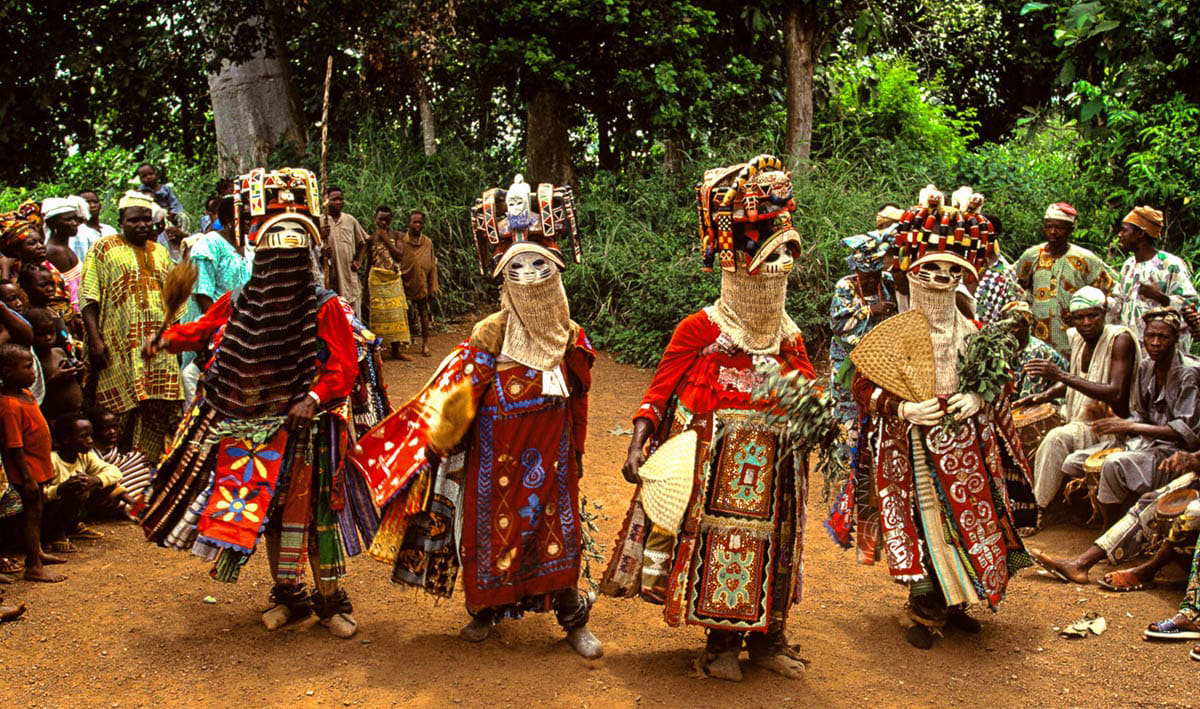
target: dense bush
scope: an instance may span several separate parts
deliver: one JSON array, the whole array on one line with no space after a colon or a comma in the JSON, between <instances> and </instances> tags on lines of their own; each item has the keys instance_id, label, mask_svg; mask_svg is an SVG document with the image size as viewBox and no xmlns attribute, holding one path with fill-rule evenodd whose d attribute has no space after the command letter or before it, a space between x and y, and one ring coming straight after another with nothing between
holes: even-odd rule
<instances>
[{"instance_id":1,"label":"dense bush","mask_svg":"<svg viewBox=\"0 0 1200 709\"><path fill-rule=\"evenodd\" d=\"M820 143L811 165L795 172L796 225L805 246L792 279L788 309L803 330L815 358L828 338L827 310L832 284L846 272L840 238L872 228L874 213L883 202L912 203L919 189L931 181L948 193L961 184L971 184L986 195L985 211L999 216L1005 227L1004 252L1011 258L1041 239L1041 220L1047 203L1068 200L1081 209L1078 238L1115 262L1122 257L1110 249L1113 221L1132 203L1177 190L1186 195L1195 168L1148 156L1135 164L1162 178L1160 193L1127 191L1136 180L1121 181L1097 146L1081 136L1073 123L1041 120L1006 142L971 146L971 125L948 108L924 103L913 73L902 64L872 64L863 84L845 83L844 89L855 94L820 116ZM574 317L588 328L597 346L625 361L653 365L677 321L716 299L721 276L701 273L693 200L695 182L706 167L743 161L773 147L737 140L690 155L677 173L658 169L581 172L577 194L585 263L568 268L565 278ZM467 316L496 305L496 290L489 278L479 275L467 209L484 187L507 185L519 168L503 158L473 153L461 144L447 139L434 157L426 157L404 136L364 123L347 146L330 159L330 182L345 189L348 209L370 230L374 207L385 203L396 211L395 227L403 228L408 209L422 208L438 248L443 294L438 306L443 317ZM139 158L129 151L113 149L68 158L57 183L0 192L0 209L9 209L26 194L44 198L95 185L106 195L106 220L115 221L115 197L130 186ZM182 163L168 152L150 149L151 161L162 165L190 213L198 215L216 177L212 166ZM1166 105L1161 115L1138 118L1139 142L1167 155L1166 135L1155 125L1178 125L1190 130L1180 148L1187 152L1195 138L1194 115ZM1179 250L1192 256L1198 246L1190 239Z\"/></svg>"}]
</instances>

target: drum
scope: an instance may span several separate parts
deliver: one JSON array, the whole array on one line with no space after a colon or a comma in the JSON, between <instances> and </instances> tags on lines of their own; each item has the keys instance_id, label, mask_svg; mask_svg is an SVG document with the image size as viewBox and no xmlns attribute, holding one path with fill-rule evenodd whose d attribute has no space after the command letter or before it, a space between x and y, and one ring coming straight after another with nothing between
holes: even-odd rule
<instances>
[{"instance_id":1,"label":"drum","mask_svg":"<svg viewBox=\"0 0 1200 709\"><path fill-rule=\"evenodd\" d=\"M1032 461L1037 449L1045 435L1052 429L1064 423L1057 407L1048 403L1015 409L1012 414L1013 421L1016 428L1026 457Z\"/></svg>"},{"instance_id":2,"label":"drum","mask_svg":"<svg viewBox=\"0 0 1200 709\"><path fill-rule=\"evenodd\" d=\"M1194 489L1184 488L1169 492L1159 497L1153 504L1152 509L1154 517L1151 526L1154 538L1174 542L1189 542L1194 549L1195 544L1194 525L1182 525L1183 517L1190 506L1200 499L1200 492Z\"/></svg>"},{"instance_id":3,"label":"drum","mask_svg":"<svg viewBox=\"0 0 1200 709\"><path fill-rule=\"evenodd\" d=\"M1105 459L1114 453L1123 452L1125 448L1119 447L1113 447L1104 449L1089 455L1083 465L1083 469L1089 482L1089 488L1094 488L1098 483Z\"/></svg>"}]
</instances>

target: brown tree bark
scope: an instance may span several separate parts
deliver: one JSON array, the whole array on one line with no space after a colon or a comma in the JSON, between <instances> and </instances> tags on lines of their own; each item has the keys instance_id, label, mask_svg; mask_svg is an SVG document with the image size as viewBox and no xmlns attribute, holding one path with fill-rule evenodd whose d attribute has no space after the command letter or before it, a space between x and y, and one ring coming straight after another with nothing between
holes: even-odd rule
<instances>
[{"instance_id":1,"label":"brown tree bark","mask_svg":"<svg viewBox=\"0 0 1200 709\"><path fill-rule=\"evenodd\" d=\"M561 92L548 88L539 88L533 95L528 104L526 130L527 182L534 184L541 182L551 182L555 184L574 184L575 176L571 153L567 115L567 101Z\"/></svg>"},{"instance_id":2,"label":"brown tree bark","mask_svg":"<svg viewBox=\"0 0 1200 709\"><path fill-rule=\"evenodd\" d=\"M437 150L436 128L430 87L423 76L418 73L416 77L416 89L423 149L426 156L433 156Z\"/></svg>"},{"instance_id":3,"label":"brown tree bark","mask_svg":"<svg viewBox=\"0 0 1200 709\"><path fill-rule=\"evenodd\" d=\"M212 102L218 151L219 169L222 175L241 174L256 166L265 166L273 149L282 142L301 155L306 149L307 137L299 101L292 84L287 62L286 47L280 39L276 24L267 18L258 18L252 22L269 22L273 48L273 57L261 50L244 63L236 64L222 62L216 71L208 75L210 97Z\"/></svg>"},{"instance_id":4,"label":"brown tree bark","mask_svg":"<svg viewBox=\"0 0 1200 709\"><path fill-rule=\"evenodd\" d=\"M784 25L785 53L784 57L787 74L787 120L784 153L797 163L807 163L811 154L813 111L813 78L816 58L823 36L819 22L812 8L805 7L798 3L791 3L786 11Z\"/></svg>"}]
</instances>

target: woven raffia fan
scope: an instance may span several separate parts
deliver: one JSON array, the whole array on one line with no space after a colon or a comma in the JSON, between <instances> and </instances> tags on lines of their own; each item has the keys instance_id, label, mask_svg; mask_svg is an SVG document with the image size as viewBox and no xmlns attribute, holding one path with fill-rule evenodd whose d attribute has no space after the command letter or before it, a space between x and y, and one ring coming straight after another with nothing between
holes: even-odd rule
<instances>
[{"instance_id":1,"label":"woven raffia fan","mask_svg":"<svg viewBox=\"0 0 1200 709\"><path fill-rule=\"evenodd\" d=\"M935 379L933 346L926 317L919 311L912 310L892 317L879 324L865 336L849 355L859 374L890 392L908 401L925 401L935 396Z\"/></svg>"}]
</instances>

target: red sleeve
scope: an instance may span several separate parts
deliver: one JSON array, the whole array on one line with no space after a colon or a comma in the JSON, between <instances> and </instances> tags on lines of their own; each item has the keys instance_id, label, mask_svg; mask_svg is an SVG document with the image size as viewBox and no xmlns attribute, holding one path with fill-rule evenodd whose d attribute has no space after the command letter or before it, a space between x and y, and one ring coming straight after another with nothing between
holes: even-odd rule
<instances>
[{"instance_id":1,"label":"red sleeve","mask_svg":"<svg viewBox=\"0 0 1200 709\"><path fill-rule=\"evenodd\" d=\"M862 375L855 373L853 380L851 390L853 398L861 411L873 416L898 416L898 408L902 399L878 386Z\"/></svg>"},{"instance_id":2,"label":"red sleeve","mask_svg":"<svg viewBox=\"0 0 1200 709\"><path fill-rule=\"evenodd\" d=\"M231 314L231 293L227 292L214 302L206 312L197 320L191 323L173 325L165 331L162 340L164 349L172 353L201 350L210 343L214 334L226 324Z\"/></svg>"},{"instance_id":3,"label":"red sleeve","mask_svg":"<svg viewBox=\"0 0 1200 709\"><path fill-rule=\"evenodd\" d=\"M318 396L321 403L348 396L351 392L358 374L357 350L352 328L337 298L330 298L317 312L317 334L326 344L328 356L322 364L310 391Z\"/></svg>"},{"instance_id":4,"label":"red sleeve","mask_svg":"<svg viewBox=\"0 0 1200 709\"><path fill-rule=\"evenodd\" d=\"M679 383L698 358L702 350L717 339L719 330L702 310L687 317L679 323L659 363L652 381L639 408L632 419L647 418L656 428L659 424L668 400L675 393Z\"/></svg>"},{"instance_id":5,"label":"red sleeve","mask_svg":"<svg viewBox=\"0 0 1200 709\"><path fill-rule=\"evenodd\" d=\"M591 371L595 357L595 352L581 327L574 346L567 354L565 360L566 367L573 391L570 400L572 427L572 443L575 451L582 454L585 450L588 418L588 394L591 384Z\"/></svg>"},{"instance_id":6,"label":"red sleeve","mask_svg":"<svg viewBox=\"0 0 1200 709\"><path fill-rule=\"evenodd\" d=\"M782 347L782 354L786 364L786 371L798 371L801 375L810 380L816 378L816 371L807 354L803 336L797 335Z\"/></svg>"}]
</instances>

